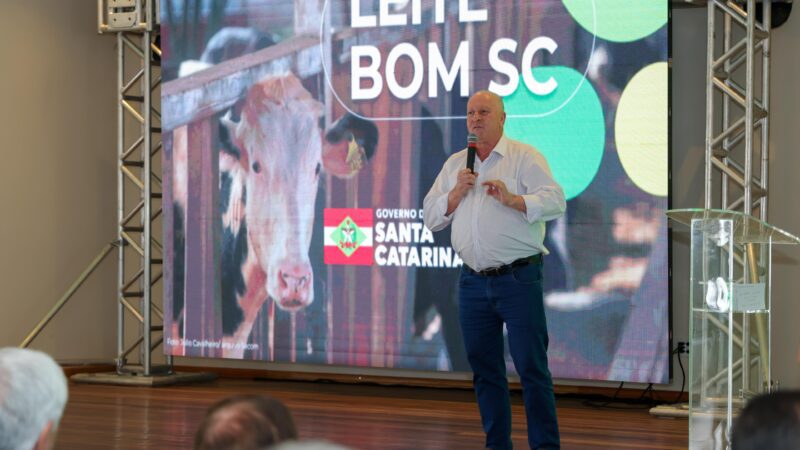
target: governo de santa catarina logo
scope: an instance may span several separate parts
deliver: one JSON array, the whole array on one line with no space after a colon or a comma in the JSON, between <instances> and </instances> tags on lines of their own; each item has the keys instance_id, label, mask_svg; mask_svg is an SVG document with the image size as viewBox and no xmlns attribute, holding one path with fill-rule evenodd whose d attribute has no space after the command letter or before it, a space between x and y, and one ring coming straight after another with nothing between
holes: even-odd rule
<instances>
[{"instance_id":1,"label":"governo de santa catarina logo","mask_svg":"<svg viewBox=\"0 0 800 450\"><path fill-rule=\"evenodd\" d=\"M324 264L351 265L372 265L374 261L372 232L373 222L373 210L368 208L353 209L339 208L325 208L324 213Z\"/></svg>"}]
</instances>

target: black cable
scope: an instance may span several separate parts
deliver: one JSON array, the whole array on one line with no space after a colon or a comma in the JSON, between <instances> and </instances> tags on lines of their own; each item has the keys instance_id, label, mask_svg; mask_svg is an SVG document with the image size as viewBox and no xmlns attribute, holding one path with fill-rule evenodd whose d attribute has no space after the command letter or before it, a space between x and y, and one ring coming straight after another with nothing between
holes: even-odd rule
<instances>
[{"instance_id":1,"label":"black cable","mask_svg":"<svg viewBox=\"0 0 800 450\"><path fill-rule=\"evenodd\" d=\"M596 408L604 408L609 407L610 403L617 401L617 397L623 386L625 382L620 382L620 383L612 397L610 399L606 398L606 400L601 402L597 402L593 400L587 399L582 402L583 405Z\"/></svg>"},{"instance_id":2,"label":"black cable","mask_svg":"<svg viewBox=\"0 0 800 450\"><path fill-rule=\"evenodd\" d=\"M656 401L654 394L653 383L650 383L641 393L638 399L619 399L618 396L625 382L621 382L612 397L595 397L591 399L585 399L582 403L583 405L595 408L622 409L648 409L660 403L667 403ZM682 363L681 355L685 347L680 345L670 352L670 356L677 354L678 360L682 375L682 380L681 389L675 400L671 403L677 403L682 397L685 391L686 376L684 367ZM618 403L630 405L631 406L624 406L620 405L616 406L610 405L613 403Z\"/></svg>"},{"instance_id":3,"label":"black cable","mask_svg":"<svg viewBox=\"0 0 800 450\"><path fill-rule=\"evenodd\" d=\"M686 376L684 367L682 363L681 355L686 350L688 354L688 349L681 343L670 353L670 356L677 355L679 365L681 369L682 379L681 389L676 398L672 403L678 403L681 399L685 391ZM650 393L650 398L651 402L655 405L659 403L655 400L654 395L654 391L652 388L652 382L643 392L640 398L640 400L649 389ZM666 401L661 403L667 403Z\"/></svg>"},{"instance_id":4,"label":"black cable","mask_svg":"<svg viewBox=\"0 0 800 450\"><path fill-rule=\"evenodd\" d=\"M673 403L678 403L682 398L683 393L684 393L686 378L685 371L682 362L681 356L682 352L677 352L677 357L679 365L681 369L682 377L682 381L681 388L680 392Z\"/></svg>"},{"instance_id":5,"label":"black cable","mask_svg":"<svg viewBox=\"0 0 800 450\"><path fill-rule=\"evenodd\" d=\"M644 400L645 395L649 392L650 394L649 399L651 403L655 403L655 399L653 396L654 391L653 388L653 383L649 383L647 387L643 390L638 400L640 401Z\"/></svg>"}]
</instances>

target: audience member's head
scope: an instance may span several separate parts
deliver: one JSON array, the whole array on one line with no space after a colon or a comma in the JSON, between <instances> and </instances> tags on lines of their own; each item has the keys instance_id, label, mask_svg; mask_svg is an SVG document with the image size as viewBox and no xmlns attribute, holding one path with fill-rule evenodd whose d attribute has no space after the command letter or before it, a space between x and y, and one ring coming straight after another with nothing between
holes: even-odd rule
<instances>
[{"instance_id":1,"label":"audience member's head","mask_svg":"<svg viewBox=\"0 0 800 450\"><path fill-rule=\"evenodd\" d=\"M267 397L251 395L244 395L231 397L218 402L209 409L199 428L195 437L195 449L200 450L249 450L264 449L274 444L297 437L297 431L290 413L286 406L277 399Z\"/></svg>"},{"instance_id":2,"label":"audience member's head","mask_svg":"<svg viewBox=\"0 0 800 450\"><path fill-rule=\"evenodd\" d=\"M0 449L11 450L50 449L54 443L56 430L67 401L67 381L61 368L50 356L38 351L14 348L0 348Z\"/></svg>"},{"instance_id":3,"label":"audience member's head","mask_svg":"<svg viewBox=\"0 0 800 450\"><path fill-rule=\"evenodd\" d=\"M748 403L734 423L731 440L732 450L794 449L800 449L800 392L778 392L757 397L753 399Z\"/></svg>"},{"instance_id":4,"label":"audience member's head","mask_svg":"<svg viewBox=\"0 0 800 450\"><path fill-rule=\"evenodd\" d=\"M294 441L288 441L269 448L269 450L351 450L350 448L332 442L321 440L298 440Z\"/></svg>"}]
</instances>

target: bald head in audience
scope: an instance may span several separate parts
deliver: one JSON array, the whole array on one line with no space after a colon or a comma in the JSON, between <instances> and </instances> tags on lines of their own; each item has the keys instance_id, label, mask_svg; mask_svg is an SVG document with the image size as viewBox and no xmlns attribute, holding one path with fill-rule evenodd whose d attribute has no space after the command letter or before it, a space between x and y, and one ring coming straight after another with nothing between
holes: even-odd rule
<instances>
[{"instance_id":1,"label":"bald head in audience","mask_svg":"<svg viewBox=\"0 0 800 450\"><path fill-rule=\"evenodd\" d=\"M353 450L353 449L331 442L323 440L299 440L295 441L289 441L269 448L269 450Z\"/></svg>"},{"instance_id":2,"label":"bald head in audience","mask_svg":"<svg viewBox=\"0 0 800 450\"><path fill-rule=\"evenodd\" d=\"M67 381L61 368L51 357L39 351L14 348L0 348L0 450L44 450L52 448L55 440L56 431L67 401Z\"/></svg>"},{"instance_id":3,"label":"bald head in audience","mask_svg":"<svg viewBox=\"0 0 800 450\"><path fill-rule=\"evenodd\" d=\"M297 438L297 431L293 420L287 407L277 399L261 396L248 395L231 397L218 402L209 409L197 432L195 439L195 450L256 450L265 449L280 442Z\"/></svg>"}]
</instances>

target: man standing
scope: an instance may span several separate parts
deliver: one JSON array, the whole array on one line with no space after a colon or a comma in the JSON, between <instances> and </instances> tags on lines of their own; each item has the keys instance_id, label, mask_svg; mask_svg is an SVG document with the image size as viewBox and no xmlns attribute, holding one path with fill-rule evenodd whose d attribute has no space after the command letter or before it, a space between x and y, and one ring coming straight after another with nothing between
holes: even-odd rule
<instances>
[{"instance_id":1,"label":"man standing","mask_svg":"<svg viewBox=\"0 0 800 450\"><path fill-rule=\"evenodd\" d=\"M466 168L467 150L455 153L448 159L424 200L424 221L429 230L438 231L452 224L452 246L464 262L459 281L459 316L467 357L473 372L473 381L486 439L486 447L495 450L511 449L511 413L503 344L503 326L507 329L510 354L521 381L527 419L529 444L532 449L560 447L552 381L547 362L548 338L543 303L542 280L542 255L548 253L543 244L546 221L558 218L564 213L566 206L563 190L554 180L544 157L529 145L510 139L503 134L505 115L502 99L491 92L481 91L471 97L467 106L467 129L478 137L474 173Z\"/></svg>"}]
</instances>

